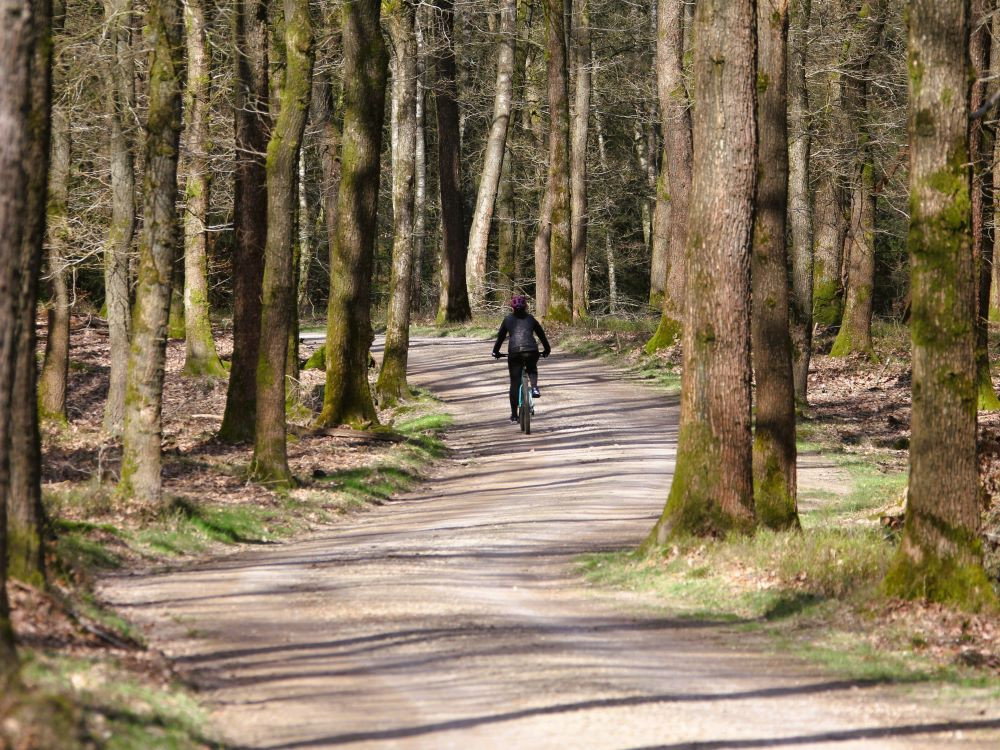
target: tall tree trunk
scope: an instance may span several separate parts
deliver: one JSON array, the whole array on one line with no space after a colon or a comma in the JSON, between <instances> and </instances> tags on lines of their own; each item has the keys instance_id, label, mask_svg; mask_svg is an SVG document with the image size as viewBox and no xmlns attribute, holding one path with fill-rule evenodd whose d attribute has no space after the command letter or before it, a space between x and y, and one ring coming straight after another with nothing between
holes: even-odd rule
<instances>
[{"instance_id":1,"label":"tall tree trunk","mask_svg":"<svg viewBox=\"0 0 1000 750\"><path fill-rule=\"evenodd\" d=\"M370 292L375 243L385 92L388 57L379 23L381 6L378 0L359 0L343 5L343 156L338 208L339 222L331 266L331 280L326 343L328 355L323 409L316 422L321 425L345 424L364 425L378 422L367 375L369 350L373 337L370 318ZM464 260L459 275L464 286Z\"/></svg>"},{"instance_id":2,"label":"tall tree trunk","mask_svg":"<svg viewBox=\"0 0 1000 750\"><path fill-rule=\"evenodd\" d=\"M517 32L517 0L501 0L500 14L499 47L497 62L494 109L481 172L477 199L470 231L466 273L466 279L471 307L481 309L486 301L487 249L495 201L500 180L508 130L513 102L513 89Z\"/></svg>"},{"instance_id":3,"label":"tall tree trunk","mask_svg":"<svg viewBox=\"0 0 1000 750\"><path fill-rule=\"evenodd\" d=\"M663 165L660 178L665 178L666 185L659 185L657 195L657 225L662 225L668 205L670 214L665 253L667 267L660 322L657 330L645 347L648 354L676 343L681 334L681 312L684 302L685 250L687 239L692 166L692 144L690 98L686 87L684 71L685 8L683 0L659 0L657 28L657 86L664 138ZM654 243L663 242L662 229L654 232ZM670 198L663 196L665 188Z\"/></svg>"},{"instance_id":4,"label":"tall tree trunk","mask_svg":"<svg viewBox=\"0 0 1000 750\"><path fill-rule=\"evenodd\" d=\"M280 109L267 149L267 228L262 296L261 326L257 370L256 420L251 473L257 480L285 486L292 482L286 451L286 370L289 337L295 306L294 242L295 192L301 143L310 106L314 57L313 32L308 0L283 0L284 45L286 61Z\"/></svg>"},{"instance_id":5,"label":"tall tree trunk","mask_svg":"<svg viewBox=\"0 0 1000 750\"><path fill-rule=\"evenodd\" d=\"M132 331L127 373L122 465L119 491L123 496L149 502L159 500L161 487L162 396L172 278L177 241L178 219L176 210L178 149L181 124L181 98L183 53L182 40L182 12L178 0L151 0L147 12L146 27L150 51L143 194L143 226L140 232L138 282L132 316Z\"/></svg>"},{"instance_id":6,"label":"tall tree trunk","mask_svg":"<svg viewBox=\"0 0 1000 750\"><path fill-rule=\"evenodd\" d=\"M417 50L416 115L415 180L413 246L413 268L412 297L415 308L421 309L423 301L423 268L425 252L427 201L427 174L425 121L426 117L426 89L424 84L425 68L425 56L423 26L421 19L420 6L418 6L416 30Z\"/></svg>"},{"instance_id":7,"label":"tall tree trunk","mask_svg":"<svg viewBox=\"0 0 1000 750\"><path fill-rule=\"evenodd\" d=\"M309 274L315 252L315 242L313 232L316 219L315 203L312 197L307 178L306 164L307 156L312 155L312 148L307 152L304 144L301 150L298 168L298 217L299 273L297 282L296 305L300 315L308 299ZM296 342L298 332L296 329Z\"/></svg>"},{"instance_id":8,"label":"tall tree trunk","mask_svg":"<svg viewBox=\"0 0 1000 750\"><path fill-rule=\"evenodd\" d=\"M575 76L574 109L571 127L571 158L570 162L571 196L572 317L575 321L586 317L588 304L586 285L588 216L587 153L592 85L592 52L589 21L589 0L574 0L572 32L572 53Z\"/></svg>"},{"instance_id":9,"label":"tall tree trunk","mask_svg":"<svg viewBox=\"0 0 1000 750\"><path fill-rule=\"evenodd\" d=\"M236 0L234 10L235 79L234 118L236 160L234 177L233 322L233 349L225 410L218 438L229 443L253 441L256 418L256 378L261 328L261 299L267 223L267 202L265 156L270 133L268 59L268 19L267 0Z\"/></svg>"},{"instance_id":10,"label":"tall tree trunk","mask_svg":"<svg viewBox=\"0 0 1000 750\"><path fill-rule=\"evenodd\" d=\"M61 422L66 421L66 394L69 359L70 329L70 298L67 276L67 257L72 239L68 213L68 197L71 162L71 132L68 114L62 106L55 106L52 112L52 136L48 194L48 256L47 261L51 300L47 313L47 335L44 359L38 385L38 408L41 418Z\"/></svg>"},{"instance_id":11,"label":"tall tree trunk","mask_svg":"<svg viewBox=\"0 0 1000 750\"><path fill-rule=\"evenodd\" d=\"M392 111L394 116L392 154L393 243L389 300L383 361L376 385L380 403L388 406L410 395L406 377L409 337L412 279L415 159L416 151L416 114L417 78L416 11L412 2L405 0L388 14L387 23L393 48Z\"/></svg>"},{"instance_id":12,"label":"tall tree trunk","mask_svg":"<svg viewBox=\"0 0 1000 750\"><path fill-rule=\"evenodd\" d=\"M757 521L768 528L783 529L798 527L796 496L796 446L795 406L790 335L786 235L786 220L788 208L787 63L788 0L757 0L758 70L758 163L768 165L758 174L751 268L752 290L752 354L756 393L756 426L753 447L754 498Z\"/></svg>"},{"instance_id":13,"label":"tall tree trunk","mask_svg":"<svg viewBox=\"0 0 1000 750\"><path fill-rule=\"evenodd\" d=\"M751 529L754 521L751 451L750 334L750 251L756 169L755 52L754 0L706 0L697 4L695 19L694 85L700 100L693 116L693 174L690 210L690 227L686 253L688 290L685 296L681 416L675 473L664 512L647 539L646 546L661 544L675 535L714 535Z\"/></svg>"},{"instance_id":14,"label":"tall tree trunk","mask_svg":"<svg viewBox=\"0 0 1000 750\"><path fill-rule=\"evenodd\" d=\"M7 500L10 490L10 442L13 423L12 403L18 327L16 318L19 293L19 275L24 242L30 231L30 221L27 215L30 175L26 168L32 144L30 116L31 105L33 41L32 4L26 0L4 0L0 7L0 688L5 689L16 679L17 662L6 591L7 563Z\"/></svg>"},{"instance_id":15,"label":"tall tree trunk","mask_svg":"<svg viewBox=\"0 0 1000 750\"><path fill-rule=\"evenodd\" d=\"M814 234L813 249L814 260L813 273L813 303L812 312L814 322L826 326L836 326L841 318L841 302L842 298L841 277L842 257L847 230L847 224L844 213L842 192L831 173L820 173L815 192Z\"/></svg>"},{"instance_id":16,"label":"tall tree trunk","mask_svg":"<svg viewBox=\"0 0 1000 750\"><path fill-rule=\"evenodd\" d=\"M658 184L655 165L651 160L648 148L648 136L642 124L647 117L641 108L633 122L634 135L633 140L640 173L646 176L647 186L652 196L642 195L640 208L644 247L650 259L650 285L649 306L658 309L662 304L668 269L667 244L656 245L654 238L654 225L657 220L655 213ZM660 224L665 225L670 222L669 213L660 215Z\"/></svg>"},{"instance_id":17,"label":"tall tree trunk","mask_svg":"<svg viewBox=\"0 0 1000 750\"><path fill-rule=\"evenodd\" d=\"M992 274L995 228L992 220L994 208L993 171L994 134L991 129L984 127L983 118L970 121L969 144L972 161L972 245L976 279L976 370L978 406L981 411L1000 411L1000 401L992 382L988 345L989 304ZM970 94L970 111L977 111L986 100L989 83L992 44L990 25L996 0L972 0L970 10L973 25L970 40L970 56L974 78Z\"/></svg>"},{"instance_id":18,"label":"tall tree trunk","mask_svg":"<svg viewBox=\"0 0 1000 750\"><path fill-rule=\"evenodd\" d=\"M509 147L505 152L497 198L496 217L498 225L497 235L498 249L498 281L495 299L501 303L511 299L518 281L515 271L517 251L516 211L514 197L514 189L512 169L513 155Z\"/></svg>"},{"instance_id":19,"label":"tall tree trunk","mask_svg":"<svg viewBox=\"0 0 1000 750\"><path fill-rule=\"evenodd\" d=\"M546 186L542 195L537 234L534 243L535 289L535 314L540 318L547 318L550 305L551 291L551 250L550 246L552 227L552 207L553 201L552 180L546 177Z\"/></svg>"},{"instance_id":20,"label":"tall tree trunk","mask_svg":"<svg viewBox=\"0 0 1000 750\"><path fill-rule=\"evenodd\" d=\"M788 120L789 134L788 157L789 163L788 212L791 264L791 293L790 316L794 387L796 401L804 406L807 402L807 387L812 345L813 273L813 216L809 185L811 139L809 112L809 98L805 75L806 63L806 33L810 20L812 0L791 0L788 48Z\"/></svg>"},{"instance_id":21,"label":"tall tree trunk","mask_svg":"<svg viewBox=\"0 0 1000 750\"><path fill-rule=\"evenodd\" d=\"M996 596L982 567L979 532L980 514L976 439L975 282L971 243L970 176L968 161L968 98L947 93L967 91L970 73L966 57L969 34L967 3L962 0L911 0L909 14L909 57L911 74L909 111L911 216L908 239L911 261L913 372L913 400L908 499L904 535L884 583L890 595L950 603L969 610L997 606Z\"/></svg>"},{"instance_id":22,"label":"tall tree trunk","mask_svg":"<svg viewBox=\"0 0 1000 750\"><path fill-rule=\"evenodd\" d=\"M610 222L605 227L605 258L607 270L609 303L609 312L612 316L617 314L619 308L617 286L617 276ZM595 122L598 145L598 151L602 172L608 174L609 168L602 119L599 112L595 112Z\"/></svg>"},{"instance_id":23,"label":"tall tree trunk","mask_svg":"<svg viewBox=\"0 0 1000 750\"><path fill-rule=\"evenodd\" d=\"M471 316L466 280L466 246L464 203L461 191L461 141L456 74L457 67L454 46L454 0L435 0L437 23L434 59L435 91L438 137L439 184L441 211L441 290L437 320L438 324L468 321Z\"/></svg>"},{"instance_id":24,"label":"tall tree trunk","mask_svg":"<svg viewBox=\"0 0 1000 750\"><path fill-rule=\"evenodd\" d=\"M868 122L870 118L869 73L871 59L882 35L886 17L885 1L851 0L851 11L856 23L864 28L861 43L863 47L850 63L844 86L844 110L853 131L856 158L851 195L851 217L846 271L845 300L840 330L830 352L831 356L845 356L856 353L872 356L873 352L871 336L872 309L875 275L875 220L876 198L874 182L874 163Z\"/></svg>"},{"instance_id":25,"label":"tall tree trunk","mask_svg":"<svg viewBox=\"0 0 1000 750\"><path fill-rule=\"evenodd\" d=\"M10 489L6 499L8 508L8 575L37 586L45 585L45 572L43 542L44 513L41 497L41 448L38 422L36 336L36 308L38 293L38 281L46 232L48 168L50 151L51 74L53 34L52 25L52 8L50 0L32 2L34 41L31 72L26 163L28 173L26 213L19 272L19 292L15 310L17 326L10 441Z\"/></svg>"},{"instance_id":26,"label":"tall tree trunk","mask_svg":"<svg viewBox=\"0 0 1000 750\"><path fill-rule=\"evenodd\" d=\"M546 317L552 321L569 322L572 318L573 299L572 292L572 262L570 162L570 133L564 0L545 0L547 38L546 49L549 111L550 115L548 176L549 184L549 258L551 271L549 281L549 301Z\"/></svg>"},{"instance_id":27,"label":"tall tree trunk","mask_svg":"<svg viewBox=\"0 0 1000 750\"><path fill-rule=\"evenodd\" d=\"M184 374L223 377L226 372L217 354L211 329L207 274L208 216L212 183L209 124L212 69L204 0L186 0L184 7L187 53L187 84L185 92L187 178L184 223L184 285L183 290L186 352Z\"/></svg>"},{"instance_id":28,"label":"tall tree trunk","mask_svg":"<svg viewBox=\"0 0 1000 750\"><path fill-rule=\"evenodd\" d=\"M124 422L127 369L131 320L129 285L130 252L136 224L135 170L128 124L136 105L135 86L135 66L132 38L134 26L132 0L105 0L104 5L110 48L108 81L110 165L112 212L105 249L104 273L105 291L105 304L109 329L110 361L109 387L104 414L104 430L115 436L120 433Z\"/></svg>"},{"instance_id":29,"label":"tall tree trunk","mask_svg":"<svg viewBox=\"0 0 1000 750\"><path fill-rule=\"evenodd\" d=\"M991 267L991 289L989 309L989 320L1000 320L1000 262L992 262ZM1000 140L994 136L993 141L994 152L992 162L992 188L995 196L1000 187ZM1000 250L997 246L1000 242L1000 232L996 232L995 228L1000 220L1000 202L994 199L992 221L994 229L993 235L994 243L992 254L994 259L1000 257ZM991 76L1000 70L1000 44L991 43L990 60ZM991 38L995 39L1000 33L1000 18L995 13L991 22ZM996 81L992 81L987 88L987 95L993 95L998 85Z\"/></svg>"}]
</instances>

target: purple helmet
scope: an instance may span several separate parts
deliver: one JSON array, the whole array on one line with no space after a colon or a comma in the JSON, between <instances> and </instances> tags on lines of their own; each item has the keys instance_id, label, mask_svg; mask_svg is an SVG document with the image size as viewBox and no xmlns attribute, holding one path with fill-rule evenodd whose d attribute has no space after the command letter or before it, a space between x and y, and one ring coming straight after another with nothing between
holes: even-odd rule
<instances>
[{"instance_id":1,"label":"purple helmet","mask_svg":"<svg viewBox=\"0 0 1000 750\"><path fill-rule=\"evenodd\" d=\"M510 303L510 307L514 310L523 309L527 309L527 298L523 295L517 294L512 297Z\"/></svg>"}]
</instances>

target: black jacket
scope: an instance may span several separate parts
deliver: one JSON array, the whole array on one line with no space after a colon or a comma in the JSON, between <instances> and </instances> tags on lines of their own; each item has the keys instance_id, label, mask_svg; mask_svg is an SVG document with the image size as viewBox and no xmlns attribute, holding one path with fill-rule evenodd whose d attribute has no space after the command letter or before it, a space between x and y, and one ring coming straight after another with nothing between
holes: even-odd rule
<instances>
[{"instance_id":1,"label":"black jacket","mask_svg":"<svg viewBox=\"0 0 1000 750\"><path fill-rule=\"evenodd\" d=\"M541 340L546 357L552 350L541 326L533 316L525 312L523 314L511 313L505 317L499 329L497 339L493 349L494 354L499 354L502 343L509 333L510 341L508 348L508 353L513 354L538 351L538 344L535 338L535 334Z\"/></svg>"}]
</instances>

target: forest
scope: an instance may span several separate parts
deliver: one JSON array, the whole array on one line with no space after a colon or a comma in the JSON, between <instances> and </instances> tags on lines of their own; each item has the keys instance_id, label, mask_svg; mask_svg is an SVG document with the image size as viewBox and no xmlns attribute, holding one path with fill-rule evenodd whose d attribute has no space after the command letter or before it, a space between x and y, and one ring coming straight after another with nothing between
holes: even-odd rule
<instances>
[{"instance_id":1,"label":"forest","mask_svg":"<svg viewBox=\"0 0 1000 750\"><path fill-rule=\"evenodd\" d=\"M627 538L597 509L572 556L561 550L568 527L518 539L599 586L632 590L639 575L741 577L784 593L752 617L816 606L855 613L854 634L904 616L948 637L907 631L898 638L1000 690L1000 380L1000 267L994 267L1000 174L1000 7L980 0L0 0L0 748L285 746L292 736L195 729L166 684L199 685L156 629L178 614L148 614L122 577L162 580L223 553L253 556L325 529L332 540L390 520L390 509L440 491L442 524L461 511L457 496L481 500L477 523L498 523L545 495L525 478L506 500L476 462L528 476L556 470L582 513L611 495L636 512ZM524 295L554 348L543 364L535 432L501 439L507 373L487 359L512 295ZM65 676L94 673L95 664L155 697L112 699ZM297 741L319 745L378 738L347 724ZM620 491L586 473L595 453ZM536 565L524 550L523 567L495 575L517 581ZM120 701L146 706L124 721ZM403 536L427 531L417 515ZM243 641L236 625L218 644Z\"/></svg>"}]
</instances>

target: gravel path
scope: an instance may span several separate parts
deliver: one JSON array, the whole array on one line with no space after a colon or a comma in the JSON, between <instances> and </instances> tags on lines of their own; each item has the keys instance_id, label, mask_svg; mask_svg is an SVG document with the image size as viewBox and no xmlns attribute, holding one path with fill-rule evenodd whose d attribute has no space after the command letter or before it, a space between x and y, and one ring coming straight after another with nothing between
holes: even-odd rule
<instances>
[{"instance_id":1,"label":"gravel path","mask_svg":"<svg viewBox=\"0 0 1000 750\"><path fill-rule=\"evenodd\" d=\"M583 552L635 546L661 510L672 471L678 412L675 401L588 361L556 354L541 364L543 395L530 438L506 421L506 366L489 360L489 344L458 339L419 339L411 350L411 379L439 394L457 419L448 439L456 454L426 486L402 499L295 542L250 550L169 574L122 577L107 581L104 595L144 625L153 644L165 650L204 690L221 732L234 746L260 748L747 748L794 747L879 748L1000 747L1000 707L937 701L929 688L894 688L841 681L803 664L767 653L723 625L674 619L630 594L589 589L573 576L572 560Z\"/></svg>"}]
</instances>

